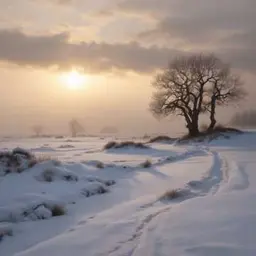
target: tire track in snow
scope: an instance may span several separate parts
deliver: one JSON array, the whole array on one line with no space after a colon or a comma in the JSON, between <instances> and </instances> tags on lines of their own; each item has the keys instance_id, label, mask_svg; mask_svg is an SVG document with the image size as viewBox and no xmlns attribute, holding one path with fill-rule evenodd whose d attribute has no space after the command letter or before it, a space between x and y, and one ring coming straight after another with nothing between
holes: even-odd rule
<instances>
[{"instance_id":1,"label":"tire track in snow","mask_svg":"<svg viewBox=\"0 0 256 256\"><path fill-rule=\"evenodd\" d=\"M183 197L176 200L170 202L171 205L146 216L139 226L138 225L134 233L129 238L124 241L119 242L119 244L111 250L106 253L101 255L111 255L116 253L120 250L128 243L134 242L135 243L129 251L128 253L122 253L117 255L130 256L134 255L135 251L139 244L139 241L144 232L145 228L157 217L161 214L166 212L170 210L172 206L176 205L187 200L189 200L200 197L204 197L210 194L213 195L217 193L221 187L221 185L223 182L227 183L230 178L230 168L229 163L226 158L222 157L218 152L214 151L205 150L205 152L212 155L212 159L213 163L207 175L201 179L189 182L186 187L179 192L183 193ZM150 208L160 201L157 200L153 202L140 207L144 210Z\"/></svg>"},{"instance_id":2,"label":"tire track in snow","mask_svg":"<svg viewBox=\"0 0 256 256\"><path fill-rule=\"evenodd\" d=\"M207 176L202 179L198 181L193 181L188 184L187 189L189 186L189 192L185 189L181 190L181 194L184 190L184 195L183 197L173 201L169 206L165 207L161 207L161 209L154 212L146 216L136 228L133 234L128 238L123 241L118 242L118 244L112 249L107 252L100 254L103 255L116 255L116 254L120 255L131 256L135 253L136 249L139 244L140 237L143 235L145 229L155 218L164 213L170 210L172 206L176 205L184 201L192 199L198 197L206 196L210 193L214 194L217 192L220 185L224 177L223 170L226 170L225 165L225 161L220 156L217 152L205 151L212 154L213 158L213 163ZM129 243L134 243L129 250L129 252L119 254L117 253L124 247ZM143 206L140 208L143 211L152 207L160 201L158 200Z\"/></svg>"},{"instance_id":3,"label":"tire track in snow","mask_svg":"<svg viewBox=\"0 0 256 256\"><path fill-rule=\"evenodd\" d=\"M248 175L245 170L245 166L236 162L227 162L227 167L228 177L225 185L224 185L219 189L223 192L230 192L236 190L243 190L248 188L250 184Z\"/></svg>"},{"instance_id":4,"label":"tire track in snow","mask_svg":"<svg viewBox=\"0 0 256 256\"><path fill-rule=\"evenodd\" d=\"M171 205L167 207L161 208L161 209L155 212L148 215L144 218L139 226L137 226L137 227L134 234L129 238L123 241L120 241L117 246L116 246L111 250L106 253L99 254L102 255L110 255L118 251L125 245L128 243L131 243L140 238L143 233L143 231L150 222L154 219L161 214L166 212L170 210L171 209ZM138 245L138 242L129 252L124 255L128 256L132 256Z\"/></svg>"},{"instance_id":5,"label":"tire track in snow","mask_svg":"<svg viewBox=\"0 0 256 256\"><path fill-rule=\"evenodd\" d=\"M194 190L196 195L192 197L205 196L211 193L212 194L216 194L223 180L228 180L229 174L226 159L220 156L218 152L212 151L207 151L212 155L213 159L213 163L207 175L200 180L191 181L187 184L190 189Z\"/></svg>"}]
</instances>

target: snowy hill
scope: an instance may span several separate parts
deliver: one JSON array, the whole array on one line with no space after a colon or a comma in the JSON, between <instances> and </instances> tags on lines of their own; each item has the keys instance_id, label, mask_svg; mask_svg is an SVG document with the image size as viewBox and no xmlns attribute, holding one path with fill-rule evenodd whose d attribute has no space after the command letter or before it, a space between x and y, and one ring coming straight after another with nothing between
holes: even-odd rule
<instances>
[{"instance_id":1,"label":"snowy hill","mask_svg":"<svg viewBox=\"0 0 256 256\"><path fill-rule=\"evenodd\" d=\"M108 140L99 138L65 139L24 139L16 140L6 139L1 141L2 150L11 150L17 147L27 148L37 159L41 158L40 162L21 172L8 172L0 177L0 255L9 256L44 256L48 255L75 256L122 256L138 256L145 255L154 256L185 255L213 256L256 255L255 237L256 233L256 208L254 201L256 194L256 132L247 132L241 135L231 135L229 139L223 138L210 142L185 145L158 143L149 144L144 148L129 148L102 150ZM54 214L53 207L57 205L63 207L63 214ZM149 163L147 166L143 165L147 159Z\"/></svg>"}]
</instances>

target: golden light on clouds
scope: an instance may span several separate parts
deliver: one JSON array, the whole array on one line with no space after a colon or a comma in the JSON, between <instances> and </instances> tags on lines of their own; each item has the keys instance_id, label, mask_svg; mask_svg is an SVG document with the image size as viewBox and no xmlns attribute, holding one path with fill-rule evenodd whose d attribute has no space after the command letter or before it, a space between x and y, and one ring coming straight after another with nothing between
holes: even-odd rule
<instances>
[{"instance_id":1,"label":"golden light on clouds","mask_svg":"<svg viewBox=\"0 0 256 256\"><path fill-rule=\"evenodd\" d=\"M74 90L80 89L83 87L87 85L89 79L88 76L85 75L76 70L72 70L72 71L62 74L60 77L61 82L68 88Z\"/></svg>"}]
</instances>

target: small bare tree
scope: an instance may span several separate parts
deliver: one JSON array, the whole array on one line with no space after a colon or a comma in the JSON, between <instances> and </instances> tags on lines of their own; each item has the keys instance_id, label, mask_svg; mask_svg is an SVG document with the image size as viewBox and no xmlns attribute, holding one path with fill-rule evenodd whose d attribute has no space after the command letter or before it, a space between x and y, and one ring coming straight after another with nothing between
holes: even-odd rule
<instances>
[{"instance_id":1,"label":"small bare tree","mask_svg":"<svg viewBox=\"0 0 256 256\"><path fill-rule=\"evenodd\" d=\"M36 137L40 137L42 134L43 130L43 126L40 125L36 125L32 127L33 132L34 132Z\"/></svg>"},{"instance_id":2,"label":"small bare tree","mask_svg":"<svg viewBox=\"0 0 256 256\"><path fill-rule=\"evenodd\" d=\"M79 133L84 132L84 128L76 119L72 119L69 123L69 127L71 132L72 137L76 137L78 134Z\"/></svg>"},{"instance_id":3,"label":"small bare tree","mask_svg":"<svg viewBox=\"0 0 256 256\"><path fill-rule=\"evenodd\" d=\"M231 104L229 103L237 102L245 97L246 95L245 91L242 86L243 84L239 76L232 74L229 66L222 63L216 59L219 63L218 62L219 70L217 76L214 76L211 82L211 86L207 92L210 100L206 104L206 108L210 115L210 123L208 127L208 131L212 131L216 124L216 106L225 106Z\"/></svg>"},{"instance_id":4,"label":"small bare tree","mask_svg":"<svg viewBox=\"0 0 256 256\"><path fill-rule=\"evenodd\" d=\"M190 136L195 136L199 134L199 128L198 126L200 113L210 112L211 122L209 129L213 129L216 123L215 116L215 112L216 104L222 105L226 104L232 100L237 99L240 93L242 94L241 83L238 77L233 76L228 68L217 58L213 55L206 55L200 54L187 57L179 57L170 63L168 68L157 75L153 81L152 85L157 89L153 96L150 106L152 113L158 117L171 115L172 114L183 116L185 120Z\"/></svg>"}]
</instances>

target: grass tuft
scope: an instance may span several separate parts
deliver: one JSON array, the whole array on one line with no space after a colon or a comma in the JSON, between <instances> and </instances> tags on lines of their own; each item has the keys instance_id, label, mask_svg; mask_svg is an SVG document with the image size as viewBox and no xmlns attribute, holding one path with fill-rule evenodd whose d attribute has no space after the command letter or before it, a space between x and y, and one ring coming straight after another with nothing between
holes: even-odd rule
<instances>
[{"instance_id":1,"label":"grass tuft","mask_svg":"<svg viewBox=\"0 0 256 256\"><path fill-rule=\"evenodd\" d=\"M97 168L100 169L104 169L104 164L102 162L98 162L96 165Z\"/></svg>"},{"instance_id":2,"label":"grass tuft","mask_svg":"<svg viewBox=\"0 0 256 256\"><path fill-rule=\"evenodd\" d=\"M66 214L66 210L64 206L60 205L54 205L51 209L52 215L53 217L57 216L61 216Z\"/></svg>"},{"instance_id":3,"label":"grass tuft","mask_svg":"<svg viewBox=\"0 0 256 256\"><path fill-rule=\"evenodd\" d=\"M172 200L178 198L182 196L181 192L176 189L171 189L173 190L167 190L164 194L160 196L159 200Z\"/></svg>"},{"instance_id":4,"label":"grass tuft","mask_svg":"<svg viewBox=\"0 0 256 256\"><path fill-rule=\"evenodd\" d=\"M152 166L152 162L149 160L147 160L140 165L144 168L150 168Z\"/></svg>"}]
</instances>

